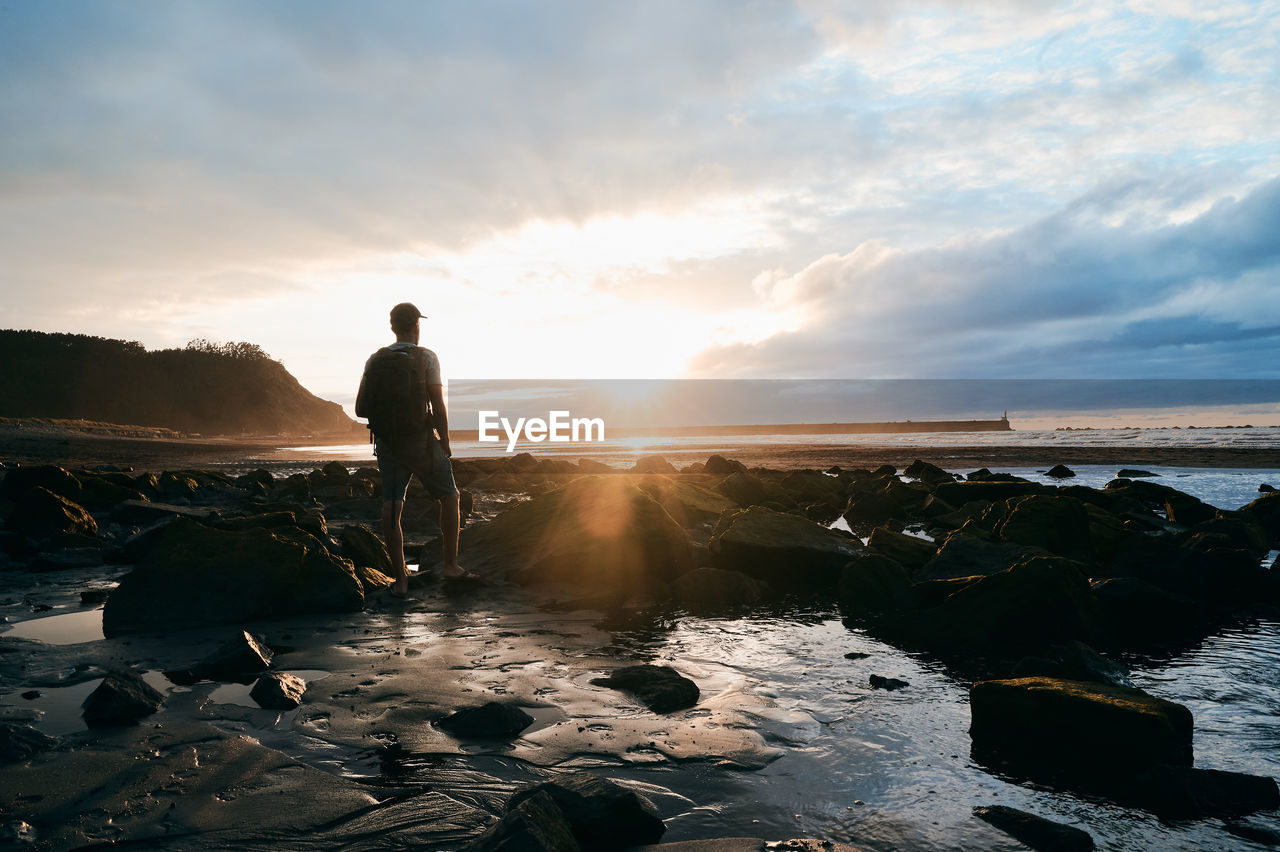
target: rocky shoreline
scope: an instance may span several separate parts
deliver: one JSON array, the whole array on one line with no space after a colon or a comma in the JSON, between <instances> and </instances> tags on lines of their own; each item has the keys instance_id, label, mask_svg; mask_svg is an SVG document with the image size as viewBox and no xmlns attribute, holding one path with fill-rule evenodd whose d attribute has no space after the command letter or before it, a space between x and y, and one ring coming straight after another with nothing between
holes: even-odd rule
<instances>
[{"instance_id":1,"label":"rocky shoreline","mask_svg":"<svg viewBox=\"0 0 1280 852\"><path fill-rule=\"evenodd\" d=\"M405 602L386 594L388 558L375 534L380 503L376 471L333 464L289 477L185 468L162 472L27 465L7 468L0 490L0 576L11 622L76 603L103 607L104 640L56 645L0 634L4 721L0 802L8 840L32 849L134 841L167 848L414 845L453 849L622 849L661 841L663 808L632 782L613 781L617 768L692 763L757 772L787 748L762 737L752 715L768 698L720 684L714 671L691 660L658 660L618 652L608 624L636 613L741 614L797 597L838 608L849 627L936 661L971 689L973 760L995 773L1174 819L1221 819L1265 837L1246 817L1280 807L1274 779L1194 767L1192 713L1133 687L1115 656L1144 648L1190 646L1241 613L1276 620L1280 586L1269 556L1280 543L1280 495L1264 494L1240 511L1224 511L1133 471L1099 489L1071 485L1069 453L1056 486L916 459L904 467L771 469L716 455L678 469L662 457L643 457L631 471L525 455L454 463L468 520L462 545L468 566L488 579L482 587L441 582L432 505L411 493L405 531L420 564ZM1093 848L1088 835L994 803L955 828L955 848ZM22 701L88 686L83 727L49 738ZM473 787L439 782L484 756L508 762L503 782ZM814 839L788 847L911 848L909 826L897 835ZM726 839L666 844L669 849L757 849L764 841ZM909 689L907 681L872 674L872 690ZM314 756L298 757L299 739L314 744ZM351 764L336 772L327 749ZM289 737L292 755L272 746Z\"/></svg>"}]
</instances>

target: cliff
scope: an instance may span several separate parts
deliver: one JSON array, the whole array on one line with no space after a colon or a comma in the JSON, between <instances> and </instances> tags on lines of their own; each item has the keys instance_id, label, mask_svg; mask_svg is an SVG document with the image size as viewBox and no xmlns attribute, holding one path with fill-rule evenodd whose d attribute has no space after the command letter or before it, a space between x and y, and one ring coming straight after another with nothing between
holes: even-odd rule
<instances>
[{"instance_id":1,"label":"cliff","mask_svg":"<svg viewBox=\"0 0 1280 852\"><path fill-rule=\"evenodd\" d=\"M250 343L217 344L194 340L187 348L147 351L140 343L80 335L7 330L0 331L0 417L77 419L166 428L205 435L330 435L354 433L360 430L338 404L320 399L302 387L284 366Z\"/></svg>"}]
</instances>

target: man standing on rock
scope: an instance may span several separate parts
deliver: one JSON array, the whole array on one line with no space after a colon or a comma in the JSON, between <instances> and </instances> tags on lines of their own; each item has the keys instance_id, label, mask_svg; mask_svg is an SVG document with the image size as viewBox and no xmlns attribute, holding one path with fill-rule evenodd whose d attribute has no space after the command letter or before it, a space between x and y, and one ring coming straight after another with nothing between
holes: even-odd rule
<instances>
[{"instance_id":1,"label":"man standing on rock","mask_svg":"<svg viewBox=\"0 0 1280 852\"><path fill-rule=\"evenodd\" d=\"M397 341L375 352L366 363L356 402L356 414L369 419L382 483L382 528L395 578L391 593L402 598L408 590L401 521L409 478L416 475L428 493L439 501L441 538L444 561L443 576L446 580L479 579L458 565L458 544L460 524L459 497L452 470L450 442L440 363L435 353L419 345L421 312L411 303L400 303L390 311L390 324Z\"/></svg>"}]
</instances>

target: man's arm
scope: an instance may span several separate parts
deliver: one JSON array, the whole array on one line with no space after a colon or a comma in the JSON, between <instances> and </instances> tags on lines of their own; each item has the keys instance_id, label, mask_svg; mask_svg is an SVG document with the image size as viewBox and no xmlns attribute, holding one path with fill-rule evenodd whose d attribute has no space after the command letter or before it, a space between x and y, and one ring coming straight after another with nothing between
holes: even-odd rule
<instances>
[{"instance_id":1,"label":"man's arm","mask_svg":"<svg viewBox=\"0 0 1280 852\"><path fill-rule=\"evenodd\" d=\"M447 457L451 457L451 450L449 438L447 409L444 401L442 384L429 384L427 387L428 395L431 405L432 418L434 427L437 432L442 447Z\"/></svg>"}]
</instances>

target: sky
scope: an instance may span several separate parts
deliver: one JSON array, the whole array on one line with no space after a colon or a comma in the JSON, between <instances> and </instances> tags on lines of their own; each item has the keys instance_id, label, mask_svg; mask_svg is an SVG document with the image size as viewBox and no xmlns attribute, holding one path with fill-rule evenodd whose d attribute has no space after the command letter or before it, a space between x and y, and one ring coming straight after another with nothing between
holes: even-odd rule
<instances>
[{"instance_id":1,"label":"sky","mask_svg":"<svg viewBox=\"0 0 1280 852\"><path fill-rule=\"evenodd\" d=\"M350 405L366 355L389 340L387 310L405 299L424 310L423 343L439 353L446 378L1274 379L1280 359L1280 1L1136 0L1130 3L781 0L774 2L240 2L8 0L0 8L0 326L118 337L165 349L197 338L258 343L318 395Z\"/></svg>"}]
</instances>

